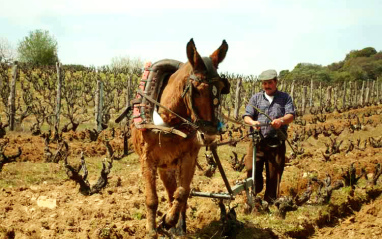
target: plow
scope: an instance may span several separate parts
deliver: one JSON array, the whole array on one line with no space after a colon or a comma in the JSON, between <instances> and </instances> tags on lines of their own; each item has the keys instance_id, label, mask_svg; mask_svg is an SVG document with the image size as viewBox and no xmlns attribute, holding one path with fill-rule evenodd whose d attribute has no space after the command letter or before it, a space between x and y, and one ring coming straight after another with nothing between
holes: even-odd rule
<instances>
[{"instance_id":1,"label":"plow","mask_svg":"<svg viewBox=\"0 0 382 239\"><path fill-rule=\"evenodd\" d=\"M229 183L223 167L217 152L218 143L215 142L207 147L212 151L213 158L218 168L220 174L222 178L227 191L221 193L203 192L191 191L190 196L213 198L221 199L234 200L235 196L245 191L247 198L247 204L253 206L254 197L256 196L256 187L254 182L255 178L256 164L256 145L260 142L261 136L259 130L258 130L250 126L250 132L244 137L251 137L253 144L253 149L252 168L253 168L251 177L245 179L234 186L231 187ZM268 126L268 123L263 123L258 126Z\"/></svg>"}]
</instances>

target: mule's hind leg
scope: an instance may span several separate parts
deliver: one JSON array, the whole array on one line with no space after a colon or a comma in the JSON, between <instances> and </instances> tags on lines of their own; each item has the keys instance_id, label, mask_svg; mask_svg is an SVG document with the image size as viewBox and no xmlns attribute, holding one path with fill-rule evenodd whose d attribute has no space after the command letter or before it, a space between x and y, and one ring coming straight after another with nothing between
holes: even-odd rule
<instances>
[{"instance_id":1,"label":"mule's hind leg","mask_svg":"<svg viewBox=\"0 0 382 239\"><path fill-rule=\"evenodd\" d=\"M156 227L156 214L158 206L158 198L156 190L156 172L157 168L151 159L144 153L141 157L141 161L142 171L145 187L145 192L146 214L147 220L146 229L148 233L148 238L157 238Z\"/></svg>"},{"instance_id":2,"label":"mule's hind leg","mask_svg":"<svg viewBox=\"0 0 382 239\"><path fill-rule=\"evenodd\" d=\"M161 169L161 168L158 170L160 178L162 181L164 185L168 195L169 206L171 207L174 199L174 194L176 190L177 186L176 177L176 169Z\"/></svg>"}]
</instances>

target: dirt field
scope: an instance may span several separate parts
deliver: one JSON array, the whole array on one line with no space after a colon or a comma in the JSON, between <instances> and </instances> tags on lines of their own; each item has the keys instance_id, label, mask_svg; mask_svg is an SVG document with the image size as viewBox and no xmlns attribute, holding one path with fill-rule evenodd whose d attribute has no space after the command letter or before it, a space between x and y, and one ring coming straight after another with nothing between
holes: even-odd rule
<instances>
[{"instance_id":1,"label":"dirt field","mask_svg":"<svg viewBox=\"0 0 382 239\"><path fill-rule=\"evenodd\" d=\"M232 230L231 238L382 238L382 176L377 182L377 186L371 187L368 183L372 177L377 163L382 163L382 148L373 148L368 142L365 149L362 143L370 137L380 138L382 134L382 106L374 106L340 114L329 114L326 122L315 125L306 124L306 129L322 125L345 129L339 136L330 136L338 141L343 140L339 153L331 156L326 162L322 154L326 149L325 143L330 143L330 138L320 134L317 139L312 136L300 143L305 152L296 159L291 160L285 170L281 184L282 196L288 196L291 188L295 189L300 196L306 189L308 180L313 174L322 181L328 173L332 177L332 181L343 180L341 176L353 162L358 176L364 167L369 180L362 177L353 191L348 186L334 191L328 204L316 204L316 184L310 200L293 212L288 212L285 219L278 217L276 206L270 206L270 211L246 214L244 193L231 202L225 202L226 206L235 207L238 223L229 228L220 221L220 210L215 200L197 197L190 198L187 214L188 235L182 238L223 238L223 230ZM145 215L144 192L138 157L134 153L113 163L108 185L99 193L87 197L79 192L79 186L67 176L62 162L56 163L44 163L44 140L39 136L32 136L27 132L12 132L5 136L10 139L4 155L11 155L17 153L17 147L21 147L22 155L14 162L5 164L0 175L0 238L145 238ZM102 141L106 136L110 139L110 132L106 131L96 142L91 142L84 131L63 134L70 150L69 163L73 165L79 164L80 152L83 151L89 172L89 184L94 184L100 175L103 160L107 155L107 150ZM201 150L198 160L203 170L197 168L192 187L204 192L225 192L224 183L218 171L210 178L203 175L208 166L204 154L204 150ZM245 154L247 142L239 142L236 147L222 146L217 149L231 185L245 177L245 173L234 171L230 163L230 157L235 151L240 159ZM363 117L363 128L352 133L347 126L349 121L346 117L350 112ZM158 221L168 209L163 184L158 180L159 202ZM123 141L118 132L110 142L115 150L122 150ZM355 143L358 138L361 142L360 147L345 153L350 143L349 138ZM293 124L290 128L290 139L294 131L302 130L302 126ZM57 147L57 144L51 143L50 148L53 153ZM288 146L288 155L292 152ZM351 123L357 122L352 118Z\"/></svg>"}]
</instances>

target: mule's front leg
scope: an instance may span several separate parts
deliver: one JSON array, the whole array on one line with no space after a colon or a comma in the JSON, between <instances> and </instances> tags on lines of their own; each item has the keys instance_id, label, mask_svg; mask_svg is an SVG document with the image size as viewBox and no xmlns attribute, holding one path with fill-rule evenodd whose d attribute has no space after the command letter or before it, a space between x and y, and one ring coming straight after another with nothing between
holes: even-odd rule
<instances>
[{"instance_id":1,"label":"mule's front leg","mask_svg":"<svg viewBox=\"0 0 382 239\"><path fill-rule=\"evenodd\" d=\"M187 202L190 192L190 185L195 171L196 161L197 154L199 150L195 149L196 150L190 150L191 153L185 155L180 164L178 168L179 172L178 173L178 180L180 184L176 191L174 195L174 199L175 199L171 208L167 214L166 218L166 222L171 220L171 226L175 226L175 223L177 223L177 227L176 227L175 231L177 235L186 235L186 216Z\"/></svg>"},{"instance_id":2,"label":"mule's front leg","mask_svg":"<svg viewBox=\"0 0 382 239\"><path fill-rule=\"evenodd\" d=\"M145 192L146 214L147 220L146 229L148 233L148 238L157 238L156 227L156 214L158 206L158 198L156 190L156 171L157 169L154 163L147 157L143 156L141 159L142 169L142 173L144 178L145 188Z\"/></svg>"},{"instance_id":3,"label":"mule's front leg","mask_svg":"<svg viewBox=\"0 0 382 239\"><path fill-rule=\"evenodd\" d=\"M168 229L175 226L178 221L180 213L185 201L186 201L188 196L187 196L185 191L183 187L178 187L174 194L174 199L171 207L167 213L164 218L164 224L163 226L167 229Z\"/></svg>"}]
</instances>

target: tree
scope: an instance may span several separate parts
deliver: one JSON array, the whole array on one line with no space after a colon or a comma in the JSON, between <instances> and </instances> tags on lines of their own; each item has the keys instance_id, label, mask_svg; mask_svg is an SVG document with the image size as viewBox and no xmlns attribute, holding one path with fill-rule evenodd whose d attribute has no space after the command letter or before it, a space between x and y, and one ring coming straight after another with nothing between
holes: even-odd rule
<instances>
[{"instance_id":1,"label":"tree","mask_svg":"<svg viewBox=\"0 0 382 239\"><path fill-rule=\"evenodd\" d=\"M15 60L16 56L16 52L15 50L6 38L1 37L0 40L0 62L4 62L9 63Z\"/></svg>"},{"instance_id":2,"label":"tree","mask_svg":"<svg viewBox=\"0 0 382 239\"><path fill-rule=\"evenodd\" d=\"M300 63L295 66L295 67L290 73L286 74L283 71L284 77L283 75L284 79L291 81L292 80L303 83L310 83L311 78L315 81L329 82L331 79L329 74L327 70L323 66L315 64L307 63Z\"/></svg>"},{"instance_id":3,"label":"tree","mask_svg":"<svg viewBox=\"0 0 382 239\"><path fill-rule=\"evenodd\" d=\"M376 54L378 52L372 47L367 47L361 50L353 50L349 53L346 56L345 60L348 60L352 58L363 57L369 57Z\"/></svg>"},{"instance_id":4,"label":"tree","mask_svg":"<svg viewBox=\"0 0 382 239\"><path fill-rule=\"evenodd\" d=\"M22 62L30 63L38 65L54 65L58 61L57 52L57 42L54 37L49 34L49 31L40 30L30 31L29 36L26 36L23 40L19 42L18 50L19 56L19 60Z\"/></svg>"},{"instance_id":5,"label":"tree","mask_svg":"<svg viewBox=\"0 0 382 239\"><path fill-rule=\"evenodd\" d=\"M338 61L340 62L335 62L327 66L328 70L333 71L337 71L341 70L341 69L344 65L344 61Z\"/></svg>"},{"instance_id":6,"label":"tree","mask_svg":"<svg viewBox=\"0 0 382 239\"><path fill-rule=\"evenodd\" d=\"M281 70L279 73L279 79L286 79L286 76L291 72L288 70Z\"/></svg>"},{"instance_id":7,"label":"tree","mask_svg":"<svg viewBox=\"0 0 382 239\"><path fill-rule=\"evenodd\" d=\"M140 58L131 58L128 56L120 56L118 57L113 57L111 60L110 68L114 71L130 73L140 73L144 63Z\"/></svg>"}]
</instances>

